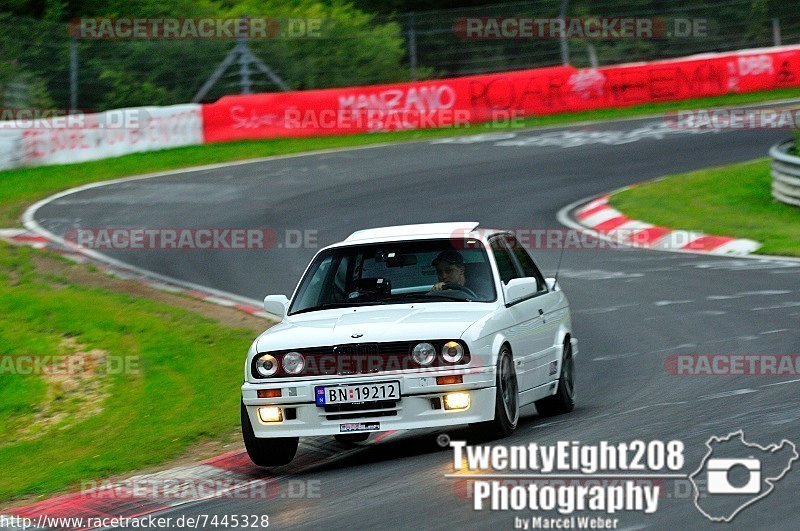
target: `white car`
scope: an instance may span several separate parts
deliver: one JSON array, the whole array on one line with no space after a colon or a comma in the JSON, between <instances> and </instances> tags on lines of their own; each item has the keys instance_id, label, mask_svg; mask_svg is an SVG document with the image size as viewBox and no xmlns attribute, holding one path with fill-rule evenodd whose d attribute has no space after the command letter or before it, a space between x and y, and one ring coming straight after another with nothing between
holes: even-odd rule
<instances>
[{"instance_id":1,"label":"white car","mask_svg":"<svg viewBox=\"0 0 800 531\"><path fill-rule=\"evenodd\" d=\"M254 340L245 363L241 410L243 438L251 460L260 467L288 464L296 453L299 437L333 435L343 441L365 440L374 432L471 424L494 438L509 435L517 425L520 407L534 402L540 415L570 412L574 406L574 357L577 351L567 298L554 279L545 279L526 250L507 232L479 229L475 222L407 225L357 231L343 241L320 250L309 265L290 300L279 294L265 297L264 310L283 319Z\"/></svg>"}]
</instances>

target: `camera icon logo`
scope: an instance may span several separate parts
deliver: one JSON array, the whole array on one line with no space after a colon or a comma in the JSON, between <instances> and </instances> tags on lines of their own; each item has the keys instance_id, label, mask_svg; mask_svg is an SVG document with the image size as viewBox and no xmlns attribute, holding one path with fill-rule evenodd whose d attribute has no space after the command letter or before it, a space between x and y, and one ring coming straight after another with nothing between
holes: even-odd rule
<instances>
[{"instance_id":1,"label":"camera icon logo","mask_svg":"<svg viewBox=\"0 0 800 531\"><path fill-rule=\"evenodd\" d=\"M730 459L716 458L718 459L709 459L706 466L707 470L707 490L709 494L758 494L761 490L761 463L758 459L752 458ZM750 473L746 483L739 486L735 486L730 478L731 473L740 467L743 467Z\"/></svg>"},{"instance_id":2,"label":"camera icon logo","mask_svg":"<svg viewBox=\"0 0 800 531\"><path fill-rule=\"evenodd\" d=\"M794 443L786 439L764 446L746 441L742 429L724 436L712 436L706 443L707 452L696 470L687 477L694 486L694 502L696 507L705 517L714 522L731 522L737 514L771 493L800 457Z\"/></svg>"}]
</instances>

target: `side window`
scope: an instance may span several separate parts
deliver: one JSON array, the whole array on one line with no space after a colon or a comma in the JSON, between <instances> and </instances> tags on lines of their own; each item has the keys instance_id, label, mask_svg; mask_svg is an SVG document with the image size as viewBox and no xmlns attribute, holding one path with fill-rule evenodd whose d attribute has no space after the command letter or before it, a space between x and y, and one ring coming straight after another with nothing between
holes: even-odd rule
<instances>
[{"instance_id":1,"label":"side window","mask_svg":"<svg viewBox=\"0 0 800 531\"><path fill-rule=\"evenodd\" d=\"M507 284L511 279L520 277L510 253L503 243L501 237L495 237L490 240L490 244L499 272L502 283Z\"/></svg>"},{"instance_id":2,"label":"side window","mask_svg":"<svg viewBox=\"0 0 800 531\"><path fill-rule=\"evenodd\" d=\"M535 277L540 291L546 291L546 285L543 276L525 248L512 236L506 236L506 242L517 261L525 277Z\"/></svg>"}]
</instances>

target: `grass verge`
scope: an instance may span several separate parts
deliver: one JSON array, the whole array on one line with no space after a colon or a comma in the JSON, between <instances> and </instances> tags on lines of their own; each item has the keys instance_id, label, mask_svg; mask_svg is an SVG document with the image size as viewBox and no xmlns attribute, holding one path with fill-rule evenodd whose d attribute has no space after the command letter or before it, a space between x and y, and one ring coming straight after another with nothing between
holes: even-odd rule
<instances>
[{"instance_id":1,"label":"grass verge","mask_svg":"<svg viewBox=\"0 0 800 531\"><path fill-rule=\"evenodd\" d=\"M50 254L0 243L0 433L0 462L4 463L0 480L0 500L27 498L80 486L80 482L146 468L180 457L189 449L212 440L232 439L238 426L242 360L256 329L266 328L266 322L228 308L217 307L178 295L161 293L137 283L117 279Z\"/></svg>"},{"instance_id":2,"label":"grass verge","mask_svg":"<svg viewBox=\"0 0 800 531\"><path fill-rule=\"evenodd\" d=\"M773 255L800 256L800 209L772 200L770 189L771 185L770 164L768 158L759 160L668 176L661 180L650 182L612 195L610 202L612 206L632 218L677 229L696 230L711 234L753 239L764 244L756 253Z\"/></svg>"},{"instance_id":3,"label":"grass verge","mask_svg":"<svg viewBox=\"0 0 800 531\"><path fill-rule=\"evenodd\" d=\"M733 94L715 97L641 105L617 109L610 109L527 118L511 127L494 124L484 124L462 129L435 129L295 139L280 139L236 142L185 147L154 152L128 155L110 159L74 164L15 169L0 172L0 227L16 226L23 210L33 202L55 192L83 184L131 175L163 171L207 164L324 149L348 147L381 143L430 139L459 135L518 130L523 128L561 125L583 121L622 118L662 113L683 109L754 103L781 99L800 98L800 88L794 88L743 94Z\"/></svg>"}]
</instances>

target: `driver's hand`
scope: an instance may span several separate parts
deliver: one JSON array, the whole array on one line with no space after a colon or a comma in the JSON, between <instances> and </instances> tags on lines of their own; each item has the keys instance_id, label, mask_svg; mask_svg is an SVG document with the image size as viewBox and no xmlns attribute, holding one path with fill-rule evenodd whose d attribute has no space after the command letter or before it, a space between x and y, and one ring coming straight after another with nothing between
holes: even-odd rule
<instances>
[{"instance_id":1,"label":"driver's hand","mask_svg":"<svg viewBox=\"0 0 800 531\"><path fill-rule=\"evenodd\" d=\"M439 282L435 284L434 284L430 291L440 291L442 290L444 285L445 285L445 282Z\"/></svg>"}]
</instances>

